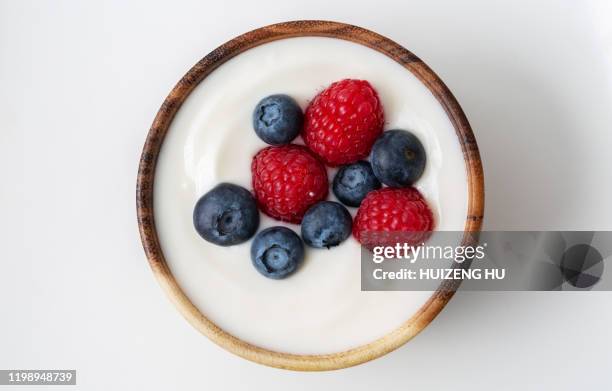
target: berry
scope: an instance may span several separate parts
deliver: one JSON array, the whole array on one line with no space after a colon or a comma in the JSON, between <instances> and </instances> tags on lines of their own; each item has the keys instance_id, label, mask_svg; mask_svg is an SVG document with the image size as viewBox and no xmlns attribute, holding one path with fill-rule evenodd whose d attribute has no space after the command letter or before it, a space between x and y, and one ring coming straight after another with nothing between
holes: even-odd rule
<instances>
[{"instance_id":1,"label":"berry","mask_svg":"<svg viewBox=\"0 0 612 391\"><path fill-rule=\"evenodd\" d=\"M268 147L258 152L253 159L251 167L252 175L252 182L256 199L263 212L276 219L293 223L299 223L307 209L317 202L325 199L328 193L328 181L325 167L307 148L297 145L289 145L278 147Z\"/></svg>"},{"instance_id":2,"label":"berry","mask_svg":"<svg viewBox=\"0 0 612 391\"><path fill-rule=\"evenodd\" d=\"M317 248L328 248L336 246L350 236L352 225L352 217L346 208L339 203L330 201L322 201L311 207L306 213L302 221L301 230L302 237L307 245Z\"/></svg>"},{"instance_id":3,"label":"berry","mask_svg":"<svg viewBox=\"0 0 612 391\"><path fill-rule=\"evenodd\" d=\"M382 183L392 187L405 187L410 186L420 178L425 168L426 162L426 155L423 146L417 137L413 133L403 130L391 130L383 133L374 144L371 155L371 162L374 173Z\"/></svg>"},{"instance_id":4,"label":"berry","mask_svg":"<svg viewBox=\"0 0 612 391\"><path fill-rule=\"evenodd\" d=\"M338 171L334 178L332 188L333 192L338 199L347 206L358 207L369 192L381 188L381 184L374 174L371 165L366 161L357 161L359 162L344 166Z\"/></svg>"},{"instance_id":5,"label":"berry","mask_svg":"<svg viewBox=\"0 0 612 391\"><path fill-rule=\"evenodd\" d=\"M202 238L212 243L223 246L230 246L244 242L254 235L259 225L259 214L255 199L249 191L237 185L226 183L221 183L200 198L196 203L193 214L193 221L195 229Z\"/></svg>"},{"instance_id":6,"label":"berry","mask_svg":"<svg viewBox=\"0 0 612 391\"><path fill-rule=\"evenodd\" d=\"M317 95L307 108L305 114L304 127L302 135L307 146L329 165L335 166L354 162L367 156L371 149L372 145L383 129L384 119L383 109L377 93L368 81L362 80L345 79L334 83Z\"/></svg>"},{"instance_id":7,"label":"berry","mask_svg":"<svg viewBox=\"0 0 612 391\"><path fill-rule=\"evenodd\" d=\"M367 247L375 245L392 245L398 242L416 245L426 241L434 227L434 222L432 213L423 197L416 189L410 187L401 189L391 188L385 188L370 192L363 201L357 212L353 226L353 235L359 242Z\"/></svg>"},{"instance_id":8,"label":"berry","mask_svg":"<svg viewBox=\"0 0 612 391\"><path fill-rule=\"evenodd\" d=\"M252 262L257 271L268 278L277 279L283 279L295 271L301 263L304 257L304 246L299 236L293 231L285 227L278 226L265 229L258 234L252 242L251 251L251 256Z\"/></svg>"},{"instance_id":9,"label":"berry","mask_svg":"<svg viewBox=\"0 0 612 391\"><path fill-rule=\"evenodd\" d=\"M301 108L294 99L286 95L278 94L266 97L257 104L252 116L253 126L256 133L262 140L268 144L277 146L290 143L301 131L303 123L303 114Z\"/></svg>"}]
</instances>

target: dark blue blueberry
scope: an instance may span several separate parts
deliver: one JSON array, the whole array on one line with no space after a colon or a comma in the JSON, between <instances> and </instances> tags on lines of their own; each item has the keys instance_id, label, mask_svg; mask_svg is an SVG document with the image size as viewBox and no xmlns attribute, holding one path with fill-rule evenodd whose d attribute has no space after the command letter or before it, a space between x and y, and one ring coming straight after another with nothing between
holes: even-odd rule
<instances>
[{"instance_id":1,"label":"dark blue blueberry","mask_svg":"<svg viewBox=\"0 0 612 391\"><path fill-rule=\"evenodd\" d=\"M249 191L237 185L226 183L221 183L200 198L194 207L193 218L194 226L199 235L207 241L223 246L230 246L244 242L254 235L259 225L259 214L255 199Z\"/></svg>"},{"instance_id":2,"label":"dark blue blueberry","mask_svg":"<svg viewBox=\"0 0 612 391\"><path fill-rule=\"evenodd\" d=\"M256 133L262 140L268 144L278 146L290 143L301 131L303 122L303 114L301 108L294 99L286 95L276 94L267 97L261 100L257 105L253 113L253 126Z\"/></svg>"},{"instance_id":3,"label":"dark blue blueberry","mask_svg":"<svg viewBox=\"0 0 612 391\"><path fill-rule=\"evenodd\" d=\"M374 173L381 182L391 187L405 187L410 186L420 178L425 168L426 162L426 155L423 146L417 137L410 132L403 130L390 130L383 133L374 144L372 150L370 159Z\"/></svg>"},{"instance_id":4,"label":"dark blue blueberry","mask_svg":"<svg viewBox=\"0 0 612 391\"><path fill-rule=\"evenodd\" d=\"M252 243L251 250L251 257L254 267L263 275L269 278L276 279L282 279L293 273L301 263L304 257L304 247L301 239L293 230L280 226L265 229L258 233Z\"/></svg>"},{"instance_id":5,"label":"dark blue blueberry","mask_svg":"<svg viewBox=\"0 0 612 391\"><path fill-rule=\"evenodd\" d=\"M328 248L336 246L350 236L352 227L352 217L346 208L339 203L330 201L323 201L316 204L309 209L304 216L301 225L301 233L305 243L311 247L320 248Z\"/></svg>"},{"instance_id":6,"label":"dark blue blueberry","mask_svg":"<svg viewBox=\"0 0 612 391\"><path fill-rule=\"evenodd\" d=\"M363 161L358 162L341 167L334 178L332 188L335 195L341 202L348 206L358 207L369 192L381 188L381 184L374 174L370 163Z\"/></svg>"}]
</instances>

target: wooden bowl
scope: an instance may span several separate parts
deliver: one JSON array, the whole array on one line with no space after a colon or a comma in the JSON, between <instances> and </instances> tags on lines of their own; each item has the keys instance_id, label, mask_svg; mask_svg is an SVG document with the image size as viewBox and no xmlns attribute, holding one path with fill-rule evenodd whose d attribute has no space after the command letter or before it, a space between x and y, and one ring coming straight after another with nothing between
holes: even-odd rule
<instances>
[{"instance_id":1,"label":"wooden bowl","mask_svg":"<svg viewBox=\"0 0 612 391\"><path fill-rule=\"evenodd\" d=\"M381 356L403 345L430 323L452 297L458 285L441 286L414 315L396 330L370 343L344 352L322 355L294 355L264 349L243 341L222 330L197 309L180 287L168 267L157 236L153 203L154 184L156 164L161 147L172 120L184 101L198 84L219 66L235 56L251 48L269 42L292 37L313 36L336 38L353 42L369 47L393 59L415 75L431 92L443 107L455 129L461 145L466 166L468 183L468 205L463 240L465 244L472 243L481 228L484 206L484 185L483 172L477 144L467 119L460 106L448 88L432 70L414 54L389 39L371 31L355 26L330 21L295 21L271 25L248 32L222 45L204 57L178 82L161 106L148 133L140 161L137 183L137 211L140 234L146 255L156 277L163 288L185 318L197 329L220 346L244 358L259 363L280 368L309 371L338 369L362 363Z\"/></svg>"}]
</instances>

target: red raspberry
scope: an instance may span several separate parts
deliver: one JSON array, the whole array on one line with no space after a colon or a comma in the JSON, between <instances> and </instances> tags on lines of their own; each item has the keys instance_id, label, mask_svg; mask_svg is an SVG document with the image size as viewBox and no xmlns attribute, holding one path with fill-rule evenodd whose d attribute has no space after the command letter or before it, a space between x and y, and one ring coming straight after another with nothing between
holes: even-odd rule
<instances>
[{"instance_id":1,"label":"red raspberry","mask_svg":"<svg viewBox=\"0 0 612 391\"><path fill-rule=\"evenodd\" d=\"M270 216L280 220L295 223L300 223L304 214L308 208L317 202L325 199L328 193L328 182L326 168L306 147L298 145L288 145L279 147L267 147L258 152L253 159L251 167L252 175L252 182L256 199L263 212Z\"/></svg>"},{"instance_id":2,"label":"red raspberry","mask_svg":"<svg viewBox=\"0 0 612 391\"><path fill-rule=\"evenodd\" d=\"M385 188L368 193L358 210L353 225L353 234L358 241L367 247L378 245L393 245L397 243L407 243L411 245L417 245L427 240L434 227L433 215L422 195L414 188Z\"/></svg>"},{"instance_id":3,"label":"red raspberry","mask_svg":"<svg viewBox=\"0 0 612 391\"><path fill-rule=\"evenodd\" d=\"M329 165L334 166L351 163L366 157L369 153L374 142L383 130L384 118L383 108L381 104L377 93L368 81L362 80L345 79L334 83L316 96L306 109L302 136L307 146L319 156Z\"/></svg>"}]
</instances>

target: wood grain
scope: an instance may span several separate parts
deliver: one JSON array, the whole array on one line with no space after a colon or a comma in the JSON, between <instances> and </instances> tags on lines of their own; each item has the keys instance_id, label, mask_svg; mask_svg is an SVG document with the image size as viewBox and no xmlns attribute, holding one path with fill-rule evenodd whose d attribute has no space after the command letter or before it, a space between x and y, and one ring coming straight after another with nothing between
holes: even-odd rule
<instances>
[{"instance_id":1,"label":"wood grain","mask_svg":"<svg viewBox=\"0 0 612 391\"><path fill-rule=\"evenodd\" d=\"M197 329L220 346L248 360L279 368L308 371L340 369L362 363L381 356L403 345L429 324L453 296L458 284L441 286L413 316L397 329L381 338L370 343L347 351L324 355L296 355L266 350L243 341L222 330L197 309L181 289L168 267L157 236L153 203L155 169L159 152L172 120L184 101L198 84L219 66L233 57L253 47L276 40L300 36L316 36L336 38L358 43L385 54L403 66L425 84L443 107L454 127L462 149L466 165L468 184L468 212L465 225L464 244L476 242L482 223L484 207L484 178L478 147L467 118L451 92L436 74L414 54L391 40L376 33L359 27L330 21L294 21L263 27L242 35L218 47L194 65L172 90L161 106L148 133L139 165L136 194L138 223L144 249L153 272L160 284L185 318Z\"/></svg>"}]
</instances>

